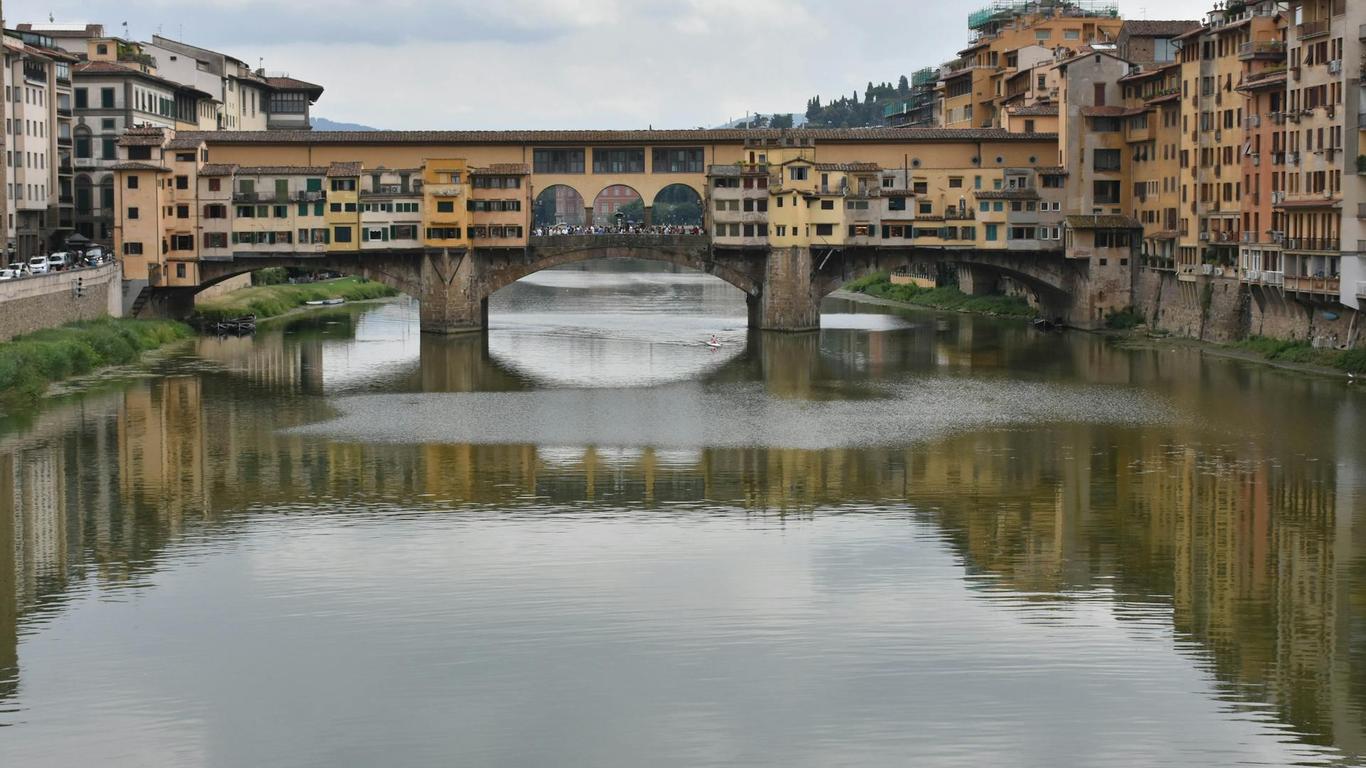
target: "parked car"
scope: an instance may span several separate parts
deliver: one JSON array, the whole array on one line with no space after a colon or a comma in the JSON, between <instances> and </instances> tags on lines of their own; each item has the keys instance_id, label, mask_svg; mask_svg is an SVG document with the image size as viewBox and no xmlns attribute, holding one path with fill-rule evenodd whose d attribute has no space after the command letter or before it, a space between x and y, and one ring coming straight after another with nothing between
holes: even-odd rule
<instances>
[{"instance_id":1,"label":"parked car","mask_svg":"<svg viewBox=\"0 0 1366 768\"><path fill-rule=\"evenodd\" d=\"M85 262L93 266L104 263L108 257L107 252L100 246L94 246L84 251Z\"/></svg>"},{"instance_id":2,"label":"parked car","mask_svg":"<svg viewBox=\"0 0 1366 768\"><path fill-rule=\"evenodd\" d=\"M49 272L49 262L47 257L43 256L35 256L28 260L28 268L30 273L36 275L41 274L45 274Z\"/></svg>"},{"instance_id":3,"label":"parked car","mask_svg":"<svg viewBox=\"0 0 1366 768\"><path fill-rule=\"evenodd\" d=\"M0 281L11 280L18 279L21 275L21 274L9 268L0 268Z\"/></svg>"},{"instance_id":4,"label":"parked car","mask_svg":"<svg viewBox=\"0 0 1366 768\"><path fill-rule=\"evenodd\" d=\"M67 252L55 252L47 255L47 260L50 271L61 271L71 266L71 260Z\"/></svg>"},{"instance_id":5,"label":"parked car","mask_svg":"<svg viewBox=\"0 0 1366 768\"><path fill-rule=\"evenodd\" d=\"M15 261L8 264L6 268L16 273L16 276L21 277L25 277L30 274L28 265L22 262Z\"/></svg>"}]
</instances>

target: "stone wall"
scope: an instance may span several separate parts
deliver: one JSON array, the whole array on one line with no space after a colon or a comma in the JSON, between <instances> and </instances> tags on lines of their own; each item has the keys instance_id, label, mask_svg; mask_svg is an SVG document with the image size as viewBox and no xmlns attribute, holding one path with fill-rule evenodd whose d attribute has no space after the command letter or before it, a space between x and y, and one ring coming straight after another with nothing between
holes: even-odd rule
<instances>
[{"instance_id":1,"label":"stone wall","mask_svg":"<svg viewBox=\"0 0 1366 768\"><path fill-rule=\"evenodd\" d=\"M1174 273L1140 269L1135 294L1135 307L1151 327L1179 336L1215 342L1227 342L1245 338L1248 333L1248 297L1245 289L1236 279L1201 275L1194 280L1181 281Z\"/></svg>"},{"instance_id":2,"label":"stone wall","mask_svg":"<svg viewBox=\"0 0 1366 768\"><path fill-rule=\"evenodd\" d=\"M1278 291L1257 287L1252 290L1250 306L1250 335L1309 342L1318 347L1362 346L1364 340L1358 311L1336 304L1313 305L1287 298Z\"/></svg>"},{"instance_id":3,"label":"stone wall","mask_svg":"<svg viewBox=\"0 0 1366 768\"><path fill-rule=\"evenodd\" d=\"M194 300L195 305L208 301L214 300L234 291L251 286L252 282L252 277L250 273L245 273L224 280L204 289L195 295Z\"/></svg>"},{"instance_id":4,"label":"stone wall","mask_svg":"<svg viewBox=\"0 0 1366 768\"><path fill-rule=\"evenodd\" d=\"M118 316L122 310L120 268L116 262L98 267L87 268L0 282L0 341L6 341L16 336L78 320L87 320L107 316Z\"/></svg>"}]
</instances>

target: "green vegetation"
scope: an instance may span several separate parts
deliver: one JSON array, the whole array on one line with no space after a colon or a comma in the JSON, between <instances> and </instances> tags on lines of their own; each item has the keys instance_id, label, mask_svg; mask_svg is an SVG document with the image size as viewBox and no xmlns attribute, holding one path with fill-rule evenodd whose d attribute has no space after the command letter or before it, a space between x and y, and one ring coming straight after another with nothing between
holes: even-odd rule
<instances>
[{"instance_id":1,"label":"green vegetation","mask_svg":"<svg viewBox=\"0 0 1366 768\"><path fill-rule=\"evenodd\" d=\"M9 406L32 403L42 395L49 383L89 372L97 368L134 362L142 353L191 335L191 329L184 324L171 321L103 318L99 320L79 322L22 336L0 345L0 401Z\"/></svg>"},{"instance_id":2,"label":"green vegetation","mask_svg":"<svg viewBox=\"0 0 1366 768\"><path fill-rule=\"evenodd\" d=\"M893 285L886 272L879 272L854 281L844 286L846 290L895 301L937 309L1014 317L1032 318L1038 314L1023 297L994 295L974 296L964 294L954 286L926 288L913 285Z\"/></svg>"},{"instance_id":3,"label":"green vegetation","mask_svg":"<svg viewBox=\"0 0 1366 768\"><path fill-rule=\"evenodd\" d=\"M1132 307L1128 307L1122 310L1111 312L1106 318L1106 324L1108 328L1119 330L1128 330L1144 323L1145 318Z\"/></svg>"},{"instance_id":4,"label":"green vegetation","mask_svg":"<svg viewBox=\"0 0 1366 768\"><path fill-rule=\"evenodd\" d=\"M903 75L896 86L885 82L878 85L868 82L861 102L858 91L854 91L851 97L841 97L824 105L818 95L807 101L806 115L809 127L851 128L883 125L884 109L888 103L911 95L911 85Z\"/></svg>"},{"instance_id":5,"label":"green vegetation","mask_svg":"<svg viewBox=\"0 0 1366 768\"><path fill-rule=\"evenodd\" d=\"M251 281L253 285L258 286L283 284L289 281L289 273L286 268L278 267L258 270L251 274Z\"/></svg>"},{"instance_id":6,"label":"green vegetation","mask_svg":"<svg viewBox=\"0 0 1366 768\"><path fill-rule=\"evenodd\" d=\"M1330 349L1316 349L1306 342L1274 339L1257 335L1245 340L1232 343L1230 347L1259 354L1268 361L1333 368L1350 373L1366 373L1366 350L1361 349L1346 351Z\"/></svg>"},{"instance_id":7,"label":"green vegetation","mask_svg":"<svg viewBox=\"0 0 1366 768\"><path fill-rule=\"evenodd\" d=\"M381 298L394 295L398 292L385 285L356 277L345 278L301 284L260 285L242 289L197 306L191 320L197 322L211 322L249 315L262 319L281 315L310 301L338 298L355 301Z\"/></svg>"}]
</instances>

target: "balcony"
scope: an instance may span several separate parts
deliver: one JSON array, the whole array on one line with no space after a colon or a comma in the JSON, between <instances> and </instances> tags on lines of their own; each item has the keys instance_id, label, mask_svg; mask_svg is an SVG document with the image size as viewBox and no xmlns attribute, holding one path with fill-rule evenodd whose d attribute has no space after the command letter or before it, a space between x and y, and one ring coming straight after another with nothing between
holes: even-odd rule
<instances>
[{"instance_id":1,"label":"balcony","mask_svg":"<svg viewBox=\"0 0 1366 768\"><path fill-rule=\"evenodd\" d=\"M946 208L943 218L947 221L975 220L975 209L971 208Z\"/></svg>"},{"instance_id":2,"label":"balcony","mask_svg":"<svg viewBox=\"0 0 1366 768\"><path fill-rule=\"evenodd\" d=\"M326 200L326 192L319 190L307 190L305 191L296 191L290 195L290 200L294 202L321 202Z\"/></svg>"},{"instance_id":3,"label":"balcony","mask_svg":"<svg viewBox=\"0 0 1366 768\"><path fill-rule=\"evenodd\" d=\"M1289 251L1300 251L1327 252L1336 253L1340 251L1340 239L1334 238L1303 238L1291 237L1285 239L1285 248Z\"/></svg>"},{"instance_id":4,"label":"balcony","mask_svg":"<svg viewBox=\"0 0 1366 768\"><path fill-rule=\"evenodd\" d=\"M73 110L69 107L61 107L59 106L56 110L58 117L64 117L69 118L73 116Z\"/></svg>"},{"instance_id":5,"label":"balcony","mask_svg":"<svg viewBox=\"0 0 1366 768\"><path fill-rule=\"evenodd\" d=\"M449 183L445 184L429 184L425 186L423 191L435 197L453 197L463 195L465 188L463 184L456 184Z\"/></svg>"},{"instance_id":6,"label":"balcony","mask_svg":"<svg viewBox=\"0 0 1366 768\"><path fill-rule=\"evenodd\" d=\"M1278 40L1264 40L1244 43L1240 45L1238 56L1239 60L1270 59L1278 59L1284 57L1286 49L1284 43Z\"/></svg>"},{"instance_id":7,"label":"balcony","mask_svg":"<svg viewBox=\"0 0 1366 768\"><path fill-rule=\"evenodd\" d=\"M1330 30L1330 20L1326 19L1305 22L1298 25L1297 33L1300 40L1304 40L1327 34Z\"/></svg>"},{"instance_id":8,"label":"balcony","mask_svg":"<svg viewBox=\"0 0 1366 768\"><path fill-rule=\"evenodd\" d=\"M1291 291L1328 294L1337 295L1340 291L1340 280L1338 276L1328 277L1284 276L1284 289Z\"/></svg>"}]
</instances>

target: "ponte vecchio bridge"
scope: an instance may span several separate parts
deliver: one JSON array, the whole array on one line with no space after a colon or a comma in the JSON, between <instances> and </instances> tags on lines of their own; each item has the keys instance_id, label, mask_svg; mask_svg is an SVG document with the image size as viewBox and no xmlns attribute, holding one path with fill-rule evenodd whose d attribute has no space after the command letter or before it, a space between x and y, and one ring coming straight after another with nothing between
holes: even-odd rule
<instances>
[{"instance_id":1,"label":"ponte vecchio bridge","mask_svg":"<svg viewBox=\"0 0 1366 768\"><path fill-rule=\"evenodd\" d=\"M183 133L141 127L121 138L113 230L127 280L144 281L146 312L187 313L195 292L235 275L275 265L362 274L420 299L423 331L451 333L485 328L488 297L503 286L543 268L597 258L639 258L663 261L715 275L746 293L753 327L792 331L818 328L820 299L846 282L874 271L900 271L926 282L953 278L965 292L989 292L1007 280L1027 291L1046 315L1087 327L1130 300L1136 223L1121 216L1065 216L1066 173L1057 166L1056 136L989 129L922 129L440 132L249 132Z\"/></svg>"}]
</instances>

